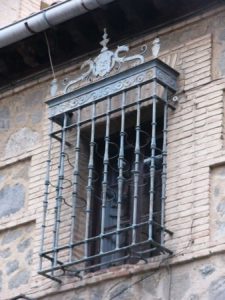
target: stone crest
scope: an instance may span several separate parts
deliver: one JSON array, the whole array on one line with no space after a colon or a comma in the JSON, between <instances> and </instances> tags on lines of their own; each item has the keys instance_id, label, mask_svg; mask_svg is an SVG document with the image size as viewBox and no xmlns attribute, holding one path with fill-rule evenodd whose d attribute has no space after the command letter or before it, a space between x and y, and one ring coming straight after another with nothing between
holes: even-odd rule
<instances>
[{"instance_id":1,"label":"stone crest","mask_svg":"<svg viewBox=\"0 0 225 300\"><path fill-rule=\"evenodd\" d=\"M111 51L106 51L102 53L94 60L93 69L93 75L102 77L106 75L106 74L110 72L112 64L113 52Z\"/></svg>"},{"instance_id":2,"label":"stone crest","mask_svg":"<svg viewBox=\"0 0 225 300\"><path fill-rule=\"evenodd\" d=\"M81 75L81 76L74 80L67 82L64 91L65 94L69 92L72 86L78 82L90 78L91 76L98 77L104 77L108 75L114 68L117 65L118 68L120 68L121 64L128 61L137 60L139 64L144 62L143 53L131 56L121 55L126 54L129 50L129 46L118 46L115 52L109 50L107 46L109 41L108 35L106 29L104 29L103 40L99 43L102 47L100 54L94 59L89 59L82 64L81 70L86 69L88 70ZM142 47L146 50L146 46Z\"/></svg>"}]
</instances>

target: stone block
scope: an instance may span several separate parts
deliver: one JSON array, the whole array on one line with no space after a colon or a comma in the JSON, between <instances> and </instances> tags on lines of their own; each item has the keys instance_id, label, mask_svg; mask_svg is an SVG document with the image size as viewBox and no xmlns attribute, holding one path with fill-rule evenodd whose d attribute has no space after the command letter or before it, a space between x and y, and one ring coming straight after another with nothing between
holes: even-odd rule
<instances>
[{"instance_id":1,"label":"stone block","mask_svg":"<svg viewBox=\"0 0 225 300\"><path fill-rule=\"evenodd\" d=\"M8 244L15 241L16 240L20 237L21 237L23 233L22 229L18 228L20 229L15 229L9 230L4 234L1 242L2 245Z\"/></svg>"},{"instance_id":2,"label":"stone block","mask_svg":"<svg viewBox=\"0 0 225 300\"><path fill-rule=\"evenodd\" d=\"M225 177L225 166L220 166L213 169L212 168L211 175L211 191L210 196L211 194L210 209L210 216L211 240L215 241L221 238L225 237L225 196L224 198L225 192L225 187L224 183Z\"/></svg>"},{"instance_id":3,"label":"stone block","mask_svg":"<svg viewBox=\"0 0 225 300\"><path fill-rule=\"evenodd\" d=\"M5 270L7 275L8 275L14 272L19 268L19 264L18 260L12 260L14 261L10 261L6 264L6 268Z\"/></svg>"},{"instance_id":4,"label":"stone block","mask_svg":"<svg viewBox=\"0 0 225 300\"><path fill-rule=\"evenodd\" d=\"M8 249L1 250L0 253L0 258L6 258L10 257L11 253L10 248L6 248Z\"/></svg>"},{"instance_id":5,"label":"stone block","mask_svg":"<svg viewBox=\"0 0 225 300\"><path fill-rule=\"evenodd\" d=\"M209 300L224 300L225 298L225 277L223 276L212 282L209 287Z\"/></svg>"},{"instance_id":6,"label":"stone block","mask_svg":"<svg viewBox=\"0 0 225 300\"><path fill-rule=\"evenodd\" d=\"M28 223L18 227L10 228L0 233L0 268L3 272L3 284L2 290L0 298L1 300L2 293L8 297L11 297L11 293L9 290L13 290L12 292L17 292L16 289L22 286L22 289L26 287L24 285L28 283L31 276L31 268L33 252L34 223Z\"/></svg>"},{"instance_id":7,"label":"stone block","mask_svg":"<svg viewBox=\"0 0 225 300\"><path fill-rule=\"evenodd\" d=\"M25 257L25 260L28 265L31 265L33 261L33 250L31 250L33 249L29 250Z\"/></svg>"},{"instance_id":8,"label":"stone block","mask_svg":"<svg viewBox=\"0 0 225 300\"><path fill-rule=\"evenodd\" d=\"M177 273L177 274L172 276L171 283L171 287L173 287L171 291L171 300L183 299L184 296L191 286L190 278L190 274L188 273L180 273L182 274Z\"/></svg>"},{"instance_id":9,"label":"stone block","mask_svg":"<svg viewBox=\"0 0 225 300\"><path fill-rule=\"evenodd\" d=\"M16 184L11 186L7 185L0 190L0 205L1 203L0 217L7 216L9 215L17 212L24 207L25 199L25 187L21 184Z\"/></svg>"},{"instance_id":10,"label":"stone block","mask_svg":"<svg viewBox=\"0 0 225 300\"><path fill-rule=\"evenodd\" d=\"M10 112L8 107L3 106L3 107L0 108L0 131L2 130L6 130L10 128Z\"/></svg>"},{"instance_id":11,"label":"stone block","mask_svg":"<svg viewBox=\"0 0 225 300\"><path fill-rule=\"evenodd\" d=\"M26 152L28 150L29 150L39 142L40 138L39 133L30 129L31 128L23 128L18 131L14 133L10 136L5 148L5 158L7 158L13 156L19 155Z\"/></svg>"},{"instance_id":12,"label":"stone block","mask_svg":"<svg viewBox=\"0 0 225 300\"><path fill-rule=\"evenodd\" d=\"M27 283L28 283L28 282L30 278L30 272L27 270L22 270L18 272L12 277L11 278L8 283L9 290L10 289L15 289Z\"/></svg>"},{"instance_id":13,"label":"stone block","mask_svg":"<svg viewBox=\"0 0 225 300\"><path fill-rule=\"evenodd\" d=\"M42 114L43 116L42 111L36 111L32 114L31 118L32 120L32 124L36 124L40 123L42 119Z\"/></svg>"},{"instance_id":14,"label":"stone block","mask_svg":"<svg viewBox=\"0 0 225 300\"><path fill-rule=\"evenodd\" d=\"M33 238L29 238L24 240L23 240L17 245L17 249L19 252L23 252L31 245L32 239Z\"/></svg>"},{"instance_id":15,"label":"stone block","mask_svg":"<svg viewBox=\"0 0 225 300\"><path fill-rule=\"evenodd\" d=\"M214 272L216 271L214 270L216 270L214 266L212 265L207 264L200 268L200 270L199 270L203 277L204 278L205 278Z\"/></svg>"}]
</instances>

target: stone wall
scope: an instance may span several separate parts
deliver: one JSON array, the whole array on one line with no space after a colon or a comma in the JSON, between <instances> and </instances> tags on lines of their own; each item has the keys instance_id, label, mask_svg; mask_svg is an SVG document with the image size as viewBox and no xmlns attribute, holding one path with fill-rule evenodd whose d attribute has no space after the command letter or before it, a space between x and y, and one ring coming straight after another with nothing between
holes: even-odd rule
<instances>
[{"instance_id":1,"label":"stone wall","mask_svg":"<svg viewBox=\"0 0 225 300\"><path fill-rule=\"evenodd\" d=\"M96 285L94 281L89 285L84 285L81 287L76 289L54 295L42 298L46 300L120 300L168 300L224 300L225 296L225 277L223 265L225 260L224 255L219 255L216 257L208 258L177 266L173 266L167 265L163 267L154 269L150 271L146 271L141 274L125 277L116 276L109 281L103 281Z\"/></svg>"},{"instance_id":2,"label":"stone wall","mask_svg":"<svg viewBox=\"0 0 225 300\"><path fill-rule=\"evenodd\" d=\"M211 300L224 299L225 282L224 261L225 244L224 213L224 166L225 162L224 135L224 103L225 75L224 61L225 45L224 39L225 17L225 8L221 5L220 9L212 11L159 31L162 45L160 58L180 72L178 100L175 111L169 113L168 142L168 166L166 216L166 226L174 232L173 236L166 236L166 246L173 250L173 255L169 257L161 256L150 259L149 263L111 269L101 273L88 275L82 280L72 277L60 276L64 284L60 285L37 274L39 260L38 255L40 247L45 170L47 155L49 125L46 114L45 100L49 98L50 74L0 95L0 204L3 209L0 213L0 256L5 256L0 262L1 269L0 278L1 287L0 298L5 300L22 293L41 299L86 299L140 299ZM62 93L64 77L74 78L79 75L79 67L87 56L58 70L59 94ZM141 45L145 43L150 47L156 33L140 37L130 43L132 55L138 53ZM15 236L8 243L2 243L10 232ZM146 60L151 60L151 50L145 53ZM32 265L27 257L31 257L31 248L33 252ZM51 244L53 240L49 237L46 243ZM23 251L19 250L21 245L26 247ZM54 200L50 205L54 209ZM14 287L9 283L14 281Z\"/></svg>"},{"instance_id":3,"label":"stone wall","mask_svg":"<svg viewBox=\"0 0 225 300\"><path fill-rule=\"evenodd\" d=\"M46 157L40 158L37 154L46 150L42 149L43 137L43 120L45 116L45 109L44 100L46 97L46 90L40 85L35 84L33 88L14 93L8 97L2 99L0 103L0 207L0 260L1 278L0 299L8 299L21 293L25 293L30 288L30 284L33 274L37 274L38 263L32 264L33 251L36 258L39 246L39 242L35 241L35 237L36 231L35 226L37 209L40 199L37 199L37 193L43 194L40 188L44 181L44 164L42 174L35 175L44 161ZM39 157L36 162L35 157Z\"/></svg>"},{"instance_id":4,"label":"stone wall","mask_svg":"<svg viewBox=\"0 0 225 300\"><path fill-rule=\"evenodd\" d=\"M210 232L211 240L216 242L220 242L221 239L224 239L225 223L225 187L224 183L225 175L225 165L220 165L222 166L213 167L211 171L211 175L210 198Z\"/></svg>"},{"instance_id":5,"label":"stone wall","mask_svg":"<svg viewBox=\"0 0 225 300\"><path fill-rule=\"evenodd\" d=\"M19 212L21 210L26 208L27 203L29 175L30 161L26 160L19 163L0 169L1 174L0 177L0 193L1 205L0 218L7 217L12 214Z\"/></svg>"},{"instance_id":6,"label":"stone wall","mask_svg":"<svg viewBox=\"0 0 225 300\"><path fill-rule=\"evenodd\" d=\"M39 142L41 137L42 120L44 112L43 100L46 96L46 92L42 90L39 90L38 85L31 90L27 90L26 92L13 95L12 97L1 100L0 115L0 137L2 142L0 146L0 154L1 156L0 161L7 159L11 157L17 157L22 154L29 152L33 146Z\"/></svg>"},{"instance_id":7,"label":"stone wall","mask_svg":"<svg viewBox=\"0 0 225 300\"><path fill-rule=\"evenodd\" d=\"M31 270L33 251L33 239L34 223L28 223L28 224L5 230L0 233L0 243L1 247L0 254L1 263L0 280L0 291L1 299L3 299L3 295L10 295L11 291L16 290L16 292L23 291L24 286L28 286L31 276Z\"/></svg>"}]
</instances>

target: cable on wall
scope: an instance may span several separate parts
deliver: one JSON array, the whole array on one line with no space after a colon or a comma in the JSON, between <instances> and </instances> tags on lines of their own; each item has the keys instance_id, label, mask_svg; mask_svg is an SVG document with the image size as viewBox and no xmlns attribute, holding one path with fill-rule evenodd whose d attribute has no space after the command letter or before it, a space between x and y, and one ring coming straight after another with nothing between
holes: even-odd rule
<instances>
[{"instance_id":1,"label":"cable on wall","mask_svg":"<svg viewBox=\"0 0 225 300\"><path fill-rule=\"evenodd\" d=\"M56 96L58 88L58 82L55 75L54 65L53 64L51 50L47 34L45 31L44 34L46 42L48 54L50 66L51 68L53 79L50 84L50 93L52 97Z\"/></svg>"}]
</instances>

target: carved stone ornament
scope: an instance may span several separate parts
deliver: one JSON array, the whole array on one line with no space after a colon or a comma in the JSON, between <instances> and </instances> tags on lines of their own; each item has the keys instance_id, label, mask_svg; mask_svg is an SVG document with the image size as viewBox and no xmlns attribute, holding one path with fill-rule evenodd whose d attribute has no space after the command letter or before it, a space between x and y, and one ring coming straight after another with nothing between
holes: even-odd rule
<instances>
[{"instance_id":1,"label":"carved stone ornament","mask_svg":"<svg viewBox=\"0 0 225 300\"><path fill-rule=\"evenodd\" d=\"M136 60L140 63L144 63L144 56L142 55L146 50L147 46L143 46L143 53L131 56L120 56L121 53L125 53L129 51L129 47L124 45L125 46L118 46L115 52L109 50L107 46L109 41L108 36L106 29L104 29L103 40L99 43L102 47L100 54L94 59L90 59L86 61L82 64L81 69L88 68L86 72L84 72L81 76L74 80L67 82L64 91L64 95L70 91L71 86L75 84L80 81L90 78L91 76L98 77L104 77L110 73L117 63L118 70L121 64L129 61Z\"/></svg>"}]
</instances>

